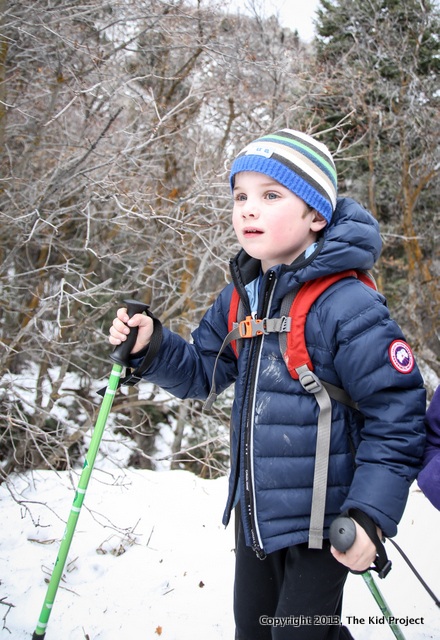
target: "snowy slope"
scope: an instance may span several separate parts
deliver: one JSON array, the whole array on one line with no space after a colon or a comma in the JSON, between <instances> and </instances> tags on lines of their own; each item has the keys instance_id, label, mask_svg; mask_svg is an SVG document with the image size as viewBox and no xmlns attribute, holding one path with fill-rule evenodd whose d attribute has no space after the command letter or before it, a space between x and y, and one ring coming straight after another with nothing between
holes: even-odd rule
<instances>
[{"instance_id":1,"label":"snowy slope","mask_svg":"<svg viewBox=\"0 0 440 640\"><path fill-rule=\"evenodd\" d=\"M227 478L204 480L184 471L153 472L140 470L100 471L96 469L92 477L69 555L65 580L58 592L45 640L114 640L118 639L148 640L160 637L169 640L214 640L234 637L232 598L234 554L233 526L225 530L220 523L226 495ZM40 471L14 478L10 487L0 486L1 533L0 538L0 615L5 616L0 639L24 640L32 637L47 589L45 581L53 565L73 498L77 480L66 472ZM401 628L408 640L417 640L440 637L440 611L418 583L389 542L386 546L394 567L386 580L377 582L395 616L424 619ZM414 486L397 540L435 592L440 593L438 538L440 515ZM360 576L349 576L343 613L355 638L359 640L394 638L387 625L380 624L381 613ZM14 604L10 610L5 603ZM375 623L369 624L370 615Z\"/></svg>"}]
</instances>

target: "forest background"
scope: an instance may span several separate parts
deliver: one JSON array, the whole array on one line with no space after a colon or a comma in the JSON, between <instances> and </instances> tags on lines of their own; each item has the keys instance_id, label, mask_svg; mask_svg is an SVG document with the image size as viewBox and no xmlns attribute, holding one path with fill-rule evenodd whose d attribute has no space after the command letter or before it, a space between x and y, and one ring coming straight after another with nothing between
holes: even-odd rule
<instances>
[{"instance_id":1,"label":"forest background","mask_svg":"<svg viewBox=\"0 0 440 640\"><path fill-rule=\"evenodd\" d=\"M373 275L413 348L431 396L440 376L440 258L438 250L440 146L440 16L438 3L425 0L320 0L314 41L305 43L274 16L264 18L252 2L250 15L236 14L209 0L124 0L109 2L102 0L0 0L0 401L0 483L12 473L37 468L70 469L81 464L100 400L96 394L109 372L108 327L124 296L148 303L164 324L186 338L228 280L228 260L238 249L230 222L231 199L227 183L228 169L236 152L252 139L285 126L304 130L330 146L337 164L340 195L353 197L373 213L380 223L384 249ZM118 394L106 438L124 444L127 454L124 464L150 469L168 467L190 469L206 478L227 472L230 393L220 400L210 416L203 415L199 401L176 401L154 386L145 383Z\"/></svg>"}]
</instances>

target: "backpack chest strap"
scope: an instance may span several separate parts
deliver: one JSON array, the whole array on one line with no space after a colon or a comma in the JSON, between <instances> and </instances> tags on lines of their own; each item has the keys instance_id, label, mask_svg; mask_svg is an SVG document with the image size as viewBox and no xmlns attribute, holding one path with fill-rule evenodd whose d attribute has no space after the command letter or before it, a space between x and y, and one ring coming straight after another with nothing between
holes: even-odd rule
<instances>
[{"instance_id":1,"label":"backpack chest strap","mask_svg":"<svg viewBox=\"0 0 440 640\"><path fill-rule=\"evenodd\" d=\"M233 330L238 328L239 335L232 339L254 337L258 335L266 335L270 333L282 333L289 332L291 328L291 318L287 316L283 316L279 318L270 318L258 319L254 316L247 316L243 321L233 323Z\"/></svg>"},{"instance_id":2,"label":"backpack chest strap","mask_svg":"<svg viewBox=\"0 0 440 640\"><path fill-rule=\"evenodd\" d=\"M203 410L210 410L213 404L217 398L215 376L219 358L228 345L237 340L244 338L251 338L272 333L289 332L291 327L291 320L289 317L257 319L255 314L251 316L248 316L240 322L233 322L233 328L226 336L216 357L213 371L210 392L203 406Z\"/></svg>"}]
</instances>

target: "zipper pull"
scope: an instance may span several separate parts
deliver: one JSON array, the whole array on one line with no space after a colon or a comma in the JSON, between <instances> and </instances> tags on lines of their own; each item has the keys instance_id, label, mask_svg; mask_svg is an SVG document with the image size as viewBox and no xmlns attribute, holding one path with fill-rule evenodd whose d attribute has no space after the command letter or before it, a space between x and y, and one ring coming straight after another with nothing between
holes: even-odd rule
<instances>
[{"instance_id":1,"label":"zipper pull","mask_svg":"<svg viewBox=\"0 0 440 640\"><path fill-rule=\"evenodd\" d=\"M258 545L253 545L253 550L255 553L258 559L262 561L266 559L267 555Z\"/></svg>"}]
</instances>

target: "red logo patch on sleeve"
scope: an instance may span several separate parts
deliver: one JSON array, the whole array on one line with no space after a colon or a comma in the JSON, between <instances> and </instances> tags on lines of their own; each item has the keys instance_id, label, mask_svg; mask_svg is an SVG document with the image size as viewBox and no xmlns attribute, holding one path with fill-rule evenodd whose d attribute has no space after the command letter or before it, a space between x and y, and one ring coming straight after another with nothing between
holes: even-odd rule
<instances>
[{"instance_id":1,"label":"red logo patch on sleeve","mask_svg":"<svg viewBox=\"0 0 440 640\"><path fill-rule=\"evenodd\" d=\"M412 371L415 362L413 354L408 344L401 340L396 340L390 345L389 352L390 360L395 369L401 373L408 373Z\"/></svg>"}]
</instances>

